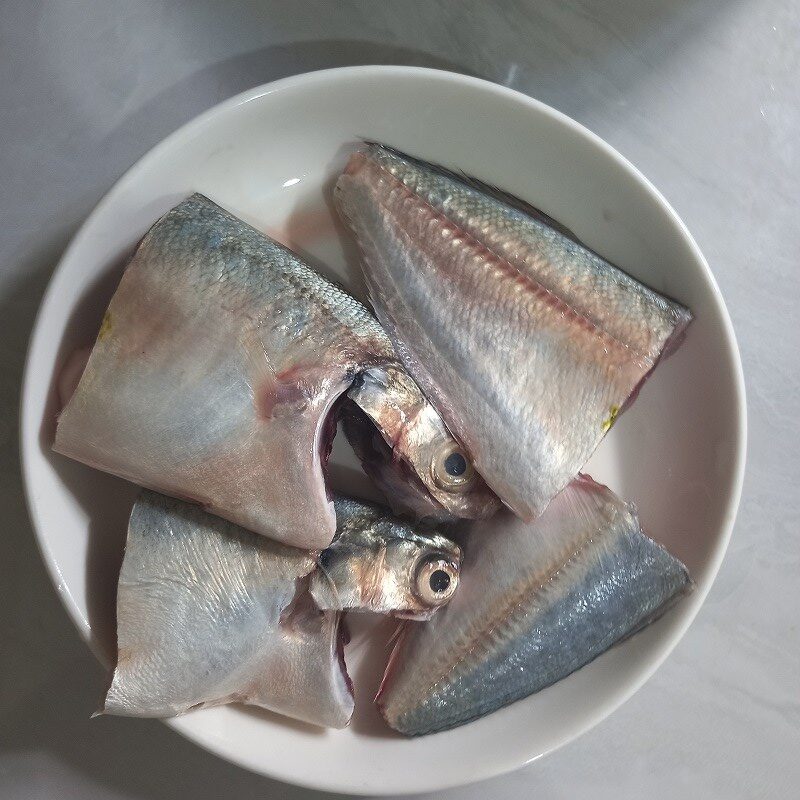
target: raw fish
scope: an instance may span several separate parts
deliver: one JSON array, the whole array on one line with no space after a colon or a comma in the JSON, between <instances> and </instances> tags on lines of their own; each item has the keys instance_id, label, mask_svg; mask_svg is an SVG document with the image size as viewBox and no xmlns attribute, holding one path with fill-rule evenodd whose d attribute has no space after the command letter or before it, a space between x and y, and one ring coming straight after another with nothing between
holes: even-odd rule
<instances>
[{"instance_id":1,"label":"raw fish","mask_svg":"<svg viewBox=\"0 0 800 800\"><path fill-rule=\"evenodd\" d=\"M552 500L544 514L532 523L525 523L506 510L488 521L472 522L463 544L465 554L459 590L450 603L426 623L405 622L391 658L376 702L390 727L410 736L432 733L461 725L538 691L570 674L663 613L691 584L685 566L642 532L634 509L606 488L581 475Z\"/></svg>"},{"instance_id":2,"label":"raw fish","mask_svg":"<svg viewBox=\"0 0 800 800\"><path fill-rule=\"evenodd\" d=\"M145 490L136 502L130 520L117 597L118 661L103 709L104 713L132 716L169 717L194 709L234 702L250 704L317 725L340 728L348 724L354 707L350 681L345 668L339 612L318 610L307 592L309 575L317 564L313 555L257 535L181 501Z\"/></svg>"},{"instance_id":3,"label":"raw fish","mask_svg":"<svg viewBox=\"0 0 800 800\"><path fill-rule=\"evenodd\" d=\"M325 548L335 533L335 516L323 475L336 427L336 404L358 374L373 367L399 366L390 341L365 306L303 264L299 257L197 193L171 210L150 229L136 250L105 315L97 340L75 390L59 417L54 448L61 453L144 486L202 505L205 509L256 532L299 548ZM398 440L393 461L414 464L414 455L403 452L404 440ZM460 513L471 515L469 494L456 493L454 501ZM74 383L72 364L61 388ZM484 486L475 503L482 509L487 492ZM439 431L456 446L439 419ZM440 492L432 506L447 502Z\"/></svg>"},{"instance_id":4,"label":"raw fish","mask_svg":"<svg viewBox=\"0 0 800 800\"><path fill-rule=\"evenodd\" d=\"M352 156L334 191L339 211L356 236L373 307L408 372L414 378L491 489L520 517L529 521L542 512L551 498L574 477L662 356L675 348L692 316L684 307L648 288L578 243L571 234L532 207L485 184L409 157L381 145L371 144Z\"/></svg>"},{"instance_id":5,"label":"raw fish","mask_svg":"<svg viewBox=\"0 0 800 800\"><path fill-rule=\"evenodd\" d=\"M341 610L354 608L420 619L428 618L452 598L458 586L461 555L459 547L432 528L392 517L380 506L358 500L337 496L335 503L338 527L335 541L318 556L319 567L311 576L310 592L320 608Z\"/></svg>"}]
</instances>

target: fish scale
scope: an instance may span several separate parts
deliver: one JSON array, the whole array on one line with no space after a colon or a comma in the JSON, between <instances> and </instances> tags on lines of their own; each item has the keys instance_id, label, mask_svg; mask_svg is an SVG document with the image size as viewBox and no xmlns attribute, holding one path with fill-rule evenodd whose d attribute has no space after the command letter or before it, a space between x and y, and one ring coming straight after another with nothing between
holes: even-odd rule
<instances>
[{"instance_id":1,"label":"fish scale","mask_svg":"<svg viewBox=\"0 0 800 800\"><path fill-rule=\"evenodd\" d=\"M670 336L681 310L577 242L571 233L566 236L538 211L519 199L498 193L496 189L466 176L457 176L441 168L433 168L390 149L373 146L369 154L382 168L476 239L499 255L508 259L522 271L569 304L577 312L645 355L656 356Z\"/></svg>"},{"instance_id":2,"label":"fish scale","mask_svg":"<svg viewBox=\"0 0 800 800\"><path fill-rule=\"evenodd\" d=\"M534 400L522 406L516 401L524 392L529 376L516 370L515 360L506 359L502 367L498 367L496 360L474 360L475 347L481 347L495 355L506 349L518 355L520 343L514 326L505 324L485 325L478 324L482 318L481 307L470 313L464 327L472 332L470 337L442 337L434 342L441 353L434 352L424 344L417 348L415 366L407 365L412 373L418 374L416 364L422 369L435 364L433 372L447 375L460 387L446 396L472 397L472 408L482 407L484 424L500 409L513 416L508 427L520 432L536 418L536 410L544 404ZM403 286L406 298L411 296L418 284L423 287L414 299L422 294L423 302L410 308L404 316L405 330L416 327L420 332L416 341L420 341L427 331L421 323L407 321L433 318L446 320L449 311L444 303L432 308L424 298L435 296L437 275L431 271L419 270L427 279L416 282L413 277ZM469 292L476 291L481 284L475 270L465 270L463 280L467 282ZM547 403L557 418L562 410L570 408L569 397L558 397L555 402ZM447 399L440 408L438 383L430 385L429 394L446 418ZM477 453L479 447L470 447L477 467L487 477L487 464ZM486 432L479 444L494 442L503 433L495 429ZM510 385L494 379L501 368L508 370ZM605 363L588 362L585 369L604 371ZM604 413L611 400L602 395L597 402ZM561 438L554 436L548 444L551 451L561 445ZM572 388L555 385L545 388L551 394L560 388L563 394ZM446 368L437 357L441 354L452 369L448 372L441 372ZM375 289L375 294L387 290L388 280ZM513 443L509 452L518 451L520 460L525 456ZM413 246L409 235L405 242L411 253ZM462 438L469 447L473 443L465 434ZM539 464L531 462L528 467L535 472ZM509 438L515 444L520 438L515 434ZM495 309L498 303L487 301ZM392 325L388 324L387 329L392 331ZM471 377L469 383L463 376Z\"/></svg>"}]
</instances>

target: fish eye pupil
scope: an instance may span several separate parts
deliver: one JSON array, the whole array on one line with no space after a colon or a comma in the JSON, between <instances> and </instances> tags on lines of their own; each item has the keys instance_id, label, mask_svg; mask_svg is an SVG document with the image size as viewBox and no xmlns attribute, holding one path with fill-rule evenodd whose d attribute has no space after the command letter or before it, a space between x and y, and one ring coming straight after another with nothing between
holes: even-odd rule
<instances>
[{"instance_id":1,"label":"fish eye pupil","mask_svg":"<svg viewBox=\"0 0 800 800\"><path fill-rule=\"evenodd\" d=\"M454 477L461 477L466 471L468 466L465 457L459 451L454 451L447 456L444 461L444 468L447 474Z\"/></svg>"},{"instance_id":2,"label":"fish eye pupil","mask_svg":"<svg viewBox=\"0 0 800 800\"><path fill-rule=\"evenodd\" d=\"M444 592L449 588L451 580L450 576L446 571L439 569L432 571L429 580L429 584L432 591L437 594L440 594Z\"/></svg>"}]
</instances>

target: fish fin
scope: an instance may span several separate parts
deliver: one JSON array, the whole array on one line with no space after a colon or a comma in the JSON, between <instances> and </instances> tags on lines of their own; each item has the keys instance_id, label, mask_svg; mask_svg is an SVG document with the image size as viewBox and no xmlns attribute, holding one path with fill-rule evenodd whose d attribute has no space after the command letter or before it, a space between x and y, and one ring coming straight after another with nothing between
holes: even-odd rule
<instances>
[{"instance_id":1,"label":"fish fin","mask_svg":"<svg viewBox=\"0 0 800 800\"><path fill-rule=\"evenodd\" d=\"M345 609L335 583L328 572L323 566L318 558L316 564L316 572L324 581L330 592L330 596L333 602L323 604L324 598L321 600L314 591L314 582L312 577L309 583L309 593L316 607L322 610L344 611Z\"/></svg>"},{"instance_id":2,"label":"fish fin","mask_svg":"<svg viewBox=\"0 0 800 800\"><path fill-rule=\"evenodd\" d=\"M585 247L576 234L567 227L535 206L513 194L502 189L495 185L484 181L460 170L455 170L411 156L391 146L371 140L363 140L368 147L383 150L423 168L428 169L445 177L465 184L471 188L489 196L531 217L553 229L572 241Z\"/></svg>"},{"instance_id":3,"label":"fish fin","mask_svg":"<svg viewBox=\"0 0 800 800\"><path fill-rule=\"evenodd\" d=\"M386 648L391 648L391 652L379 687L373 702L381 708L380 701L386 686L390 679L409 629L413 623L407 620L403 620L398 624L386 643Z\"/></svg>"},{"instance_id":4,"label":"fish fin","mask_svg":"<svg viewBox=\"0 0 800 800\"><path fill-rule=\"evenodd\" d=\"M397 625L388 639L386 644L387 648L392 646L396 643L405 627L402 622Z\"/></svg>"},{"instance_id":5,"label":"fish fin","mask_svg":"<svg viewBox=\"0 0 800 800\"><path fill-rule=\"evenodd\" d=\"M313 383L315 378L313 372L300 363L288 370L278 371L256 329L247 334L243 343L249 365L249 376L253 400L260 418L266 419L285 414L293 415L302 413L306 408L313 393Z\"/></svg>"},{"instance_id":6,"label":"fish fin","mask_svg":"<svg viewBox=\"0 0 800 800\"><path fill-rule=\"evenodd\" d=\"M298 577L295 582L295 593L289 602L282 610L279 619L279 625L291 628L306 619L310 615L317 615L322 613L310 593L309 589L311 572L301 577Z\"/></svg>"}]
</instances>

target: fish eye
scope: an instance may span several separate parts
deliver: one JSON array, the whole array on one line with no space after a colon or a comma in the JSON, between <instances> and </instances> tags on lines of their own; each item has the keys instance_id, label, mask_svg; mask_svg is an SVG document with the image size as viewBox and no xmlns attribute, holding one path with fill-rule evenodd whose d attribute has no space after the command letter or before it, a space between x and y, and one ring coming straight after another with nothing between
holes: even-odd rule
<instances>
[{"instance_id":1,"label":"fish eye","mask_svg":"<svg viewBox=\"0 0 800 800\"><path fill-rule=\"evenodd\" d=\"M452 596L457 588L459 577L459 566L446 557L438 555L424 559L418 567L416 573L414 590L419 599L431 606L438 606L447 602Z\"/></svg>"},{"instance_id":2,"label":"fish eye","mask_svg":"<svg viewBox=\"0 0 800 800\"><path fill-rule=\"evenodd\" d=\"M448 443L437 452L432 459L431 468L432 477L438 487L448 492L463 492L470 488L475 478L474 469L465 452L453 443Z\"/></svg>"}]
</instances>

